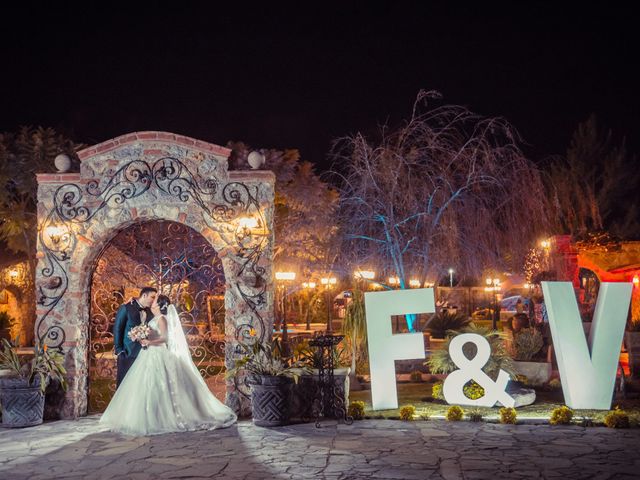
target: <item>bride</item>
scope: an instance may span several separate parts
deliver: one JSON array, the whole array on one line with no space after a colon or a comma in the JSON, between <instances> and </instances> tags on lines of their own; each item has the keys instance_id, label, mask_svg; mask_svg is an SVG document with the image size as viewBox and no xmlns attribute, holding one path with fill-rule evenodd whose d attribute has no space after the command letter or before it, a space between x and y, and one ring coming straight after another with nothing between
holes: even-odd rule
<instances>
[{"instance_id":1,"label":"bride","mask_svg":"<svg viewBox=\"0 0 640 480\"><path fill-rule=\"evenodd\" d=\"M159 295L151 308L154 316L148 323L153 333L149 338L140 342L148 348L143 349L120 385L99 422L111 430L131 435L149 435L205 429L226 428L237 420L235 413L212 394L193 363L177 312L167 296Z\"/></svg>"}]
</instances>

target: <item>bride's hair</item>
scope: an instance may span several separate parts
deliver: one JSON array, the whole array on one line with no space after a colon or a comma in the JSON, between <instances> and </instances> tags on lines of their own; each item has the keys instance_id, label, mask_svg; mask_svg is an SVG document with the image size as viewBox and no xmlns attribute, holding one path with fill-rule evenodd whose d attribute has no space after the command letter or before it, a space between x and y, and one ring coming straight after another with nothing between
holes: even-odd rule
<instances>
[{"instance_id":1,"label":"bride's hair","mask_svg":"<svg viewBox=\"0 0 640 480\"><path fill-rule=\"evenodd\" d=\"M168 307L171 303L171 302L168 296L164 295L158 295L156 301L161 313L164 315L166 315Z\"/></svg>"}]
</instances>

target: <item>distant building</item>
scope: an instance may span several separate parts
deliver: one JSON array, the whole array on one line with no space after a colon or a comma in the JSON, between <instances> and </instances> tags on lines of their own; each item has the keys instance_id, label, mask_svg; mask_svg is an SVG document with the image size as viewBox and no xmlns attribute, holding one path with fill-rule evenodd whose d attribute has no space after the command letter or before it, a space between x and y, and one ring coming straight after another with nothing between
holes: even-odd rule
<instances>
[{"instance_id":1,"label":"distant building","mask_svg":"<svg viewBox=\"0 0 640 480\"><path fill-rule=\"evenodd\" d=\"M556 236L551 239L551 253L558 280L569 280L573 282L581 308L586 315L592 314L600 284L604 282L632 282L634 285L632 297L632 317L640 320L640 241L617 241L604 235L585 242L571 242L569 236Z\"/></svg>"}]
</instances>

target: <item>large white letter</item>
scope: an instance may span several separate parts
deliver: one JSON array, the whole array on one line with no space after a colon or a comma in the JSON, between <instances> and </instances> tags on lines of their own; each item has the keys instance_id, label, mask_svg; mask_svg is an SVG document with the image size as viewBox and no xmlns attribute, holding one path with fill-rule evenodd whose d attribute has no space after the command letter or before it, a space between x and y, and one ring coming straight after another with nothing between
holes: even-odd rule
<instances>
[{"instance_id":1,"label":"large white letter","mask_svg":"<svg viewBox=\"0 0 640 480\"><path fill-rule=\"evenodd\" d=\"M413 333L393 335L392 331L391 316L398 315L435 312L435 306L433 288L378 292L365 292L365 306L368 340L371 383L372 406L374 410L389 409L394 409L398 407L394 360L404 360L425 358L423 333Z\"/></svg>"},{"instance_id":2,"label":"large white letter","mask_svg":"<svg viewBox=\"0 0 640 480\"><path fill-rule=\"evenodd\" d=\"M601 283L588 342L585 337L573 287L570 282L542 282L542 285L565 401L569 407L579 409L610 409L624 330L631 297L632 283Z\"/></svg>"},{"instance_id":3,"label":"large white letter","mask_svg":"<svg viewBox=\"0 0 640 480\"><path fill-rule=\"evenodd\" d=\"M450 342L449 351L451 360L459 368L447 376L443 385L442 392L447 403L463 405L492 407L498 402L507 407L514 407L515 401L505 390L509 381L509 374L505 371L500 369L497 381L493 381L482 369L490 359L491 353L491 348L488 340L481 335L470 333L456 335ZM464 386L472 379L484 389L484 395L477 399L473 400L464 395ZM465 356L463 349L466 343L473 343L476 347L476 354L471 360Z\"/></svg>"}]
</instances>

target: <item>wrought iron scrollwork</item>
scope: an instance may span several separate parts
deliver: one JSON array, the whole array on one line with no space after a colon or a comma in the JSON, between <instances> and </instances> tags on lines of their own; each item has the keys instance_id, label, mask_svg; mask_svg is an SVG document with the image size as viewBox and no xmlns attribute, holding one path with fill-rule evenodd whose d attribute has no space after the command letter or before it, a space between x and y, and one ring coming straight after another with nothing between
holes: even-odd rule
<instances>
[{"instance_id":1,"label":"wrought iron scrollwork","mask_svg":"<svg viewBox=\"0 0 640 480\"><path fill-rule=\"evenodd\" d=\"M193 202L202 209L204 221L210 226L219 228L221 224L229 231L235 254L241 261L240 274L246 281L234 285L251 311L251 318L236 329L236 340L244 344L251 339L264 341L268 333L259 309L266 304L266 291L265 270L258 264L267 244L268 233L246 235L246 229L233 221L241 215L253 215L264 228L265 220L258 199L258 187L252 188L241 182L226 183L220 192L220 180L212 176L203 177L191 171L187 165L177 158L166 156L151 162L140 159L133 160L97 180L92 180L87 185L70 183L59 186L54 193L53 206L40 228L39 237L44 256L41 273L45 281L40 281L38 303L45 309L38 321L36 329L38 338L54 348L60 348L64 342L64 330L53 322L51 326L46 321L67 292L69 281L68 271L71 255L76 246L77 238L73 229L94 219L97 213L106 208L123 208L128 201L144 194L154 186L157 190L182 202ZM61 236L53 243L49 229L61 229ZM252 288L247 288L246 284L253 284ZM256 335L247 335L250 330Z\"/></svg>"}]
</instances>

